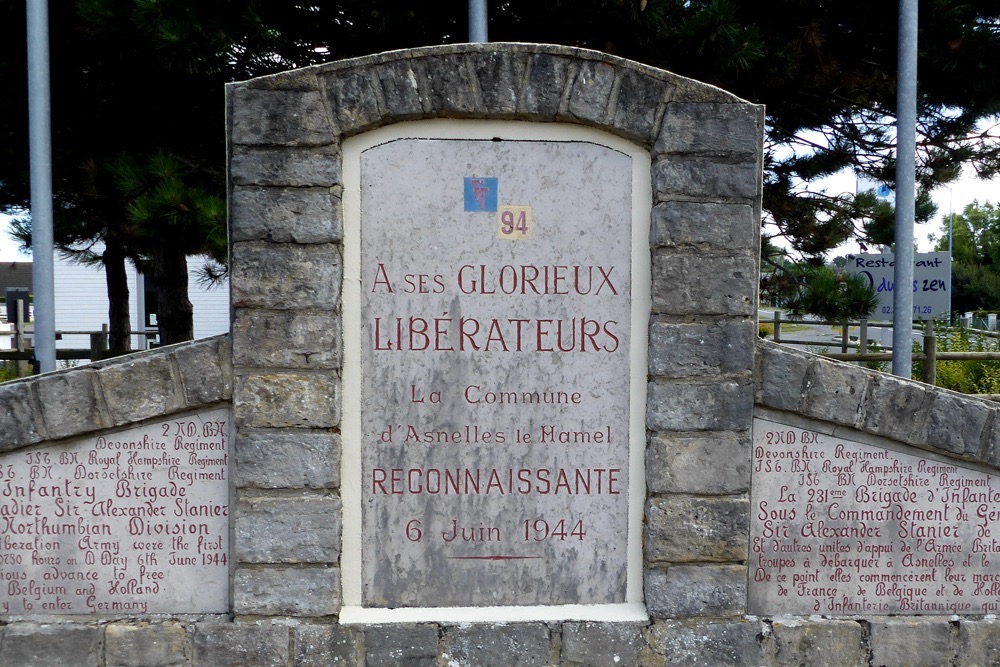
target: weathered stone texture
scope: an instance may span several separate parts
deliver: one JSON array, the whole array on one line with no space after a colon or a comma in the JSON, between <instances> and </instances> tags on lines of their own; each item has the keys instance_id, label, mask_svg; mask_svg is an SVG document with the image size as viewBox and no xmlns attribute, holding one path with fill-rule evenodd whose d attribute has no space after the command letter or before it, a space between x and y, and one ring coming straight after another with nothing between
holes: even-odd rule
<instances>
[{"instance_id":1,"label":"weathered stone texture","mask_svg":"<svg viewBox=\"0 0 1000 667\"><path fill-rule=\"evenodd\" d=\"M648 648L644 653L662 657L662 661L656 662L649 657L645 657L645 663L651 666L655 664L665 667L758 667L767 663L764 652L757 638L764 631L760 622L676 621L655 621L648 631Z\"/></svg>"},{"instance_id":2,"label":"weathered stone texture","mask_svg":"<svg viewBox=\"0 0 1000 667\"><path fill-rule=\"evenodd\" d=\"M673 247L694 246L717 250L746 247L747 239L757 232L758 221L754 217L753 208L746 204L713 203L678 201L661 202L653 207L651 215L650 244L655 247Z\"/></svg>"},{"instance_id":3,"label":"weathered stone texture","mask_svg":"<svg viewBox=\"0 0 1000 667\"><path fill-rule=\"evenodd\" d=\"M305 246L254 241L233 244L231 263L231 295L233 308L252 307L276 309L299 308L313 308L334 310L339 306L342 272L342 262L339 245L325 244Z\"/></svg>"},{"instance_id":4,"label":"weathered stone texture","mask_svg":"<svg viewBox=\"0 0 1000 667\"><path fill-rule=\"evenodd\" d=\"M438 627L432 624L412 625L370 626L365 631L366 667L394 667L401 665L416 667L437 667L438 645Z\"/></svg>"},{"instance_id":5,"label":"weathered stone texture","mask_svg":"<svg viewBox=\"0 0 1000 667\"><path fill-rule=\"evenodd\" d=\"M757 196L761 174L759 166L743 161L731 163L709 158L674 157L654 163L652 171L654 195L657 201L676 198L685 199L697 199L704 198L710 201L734 200L749 204Z\"/></svg>"},{"instance_id":6,"label":"weathered stone texture","mask_svg":"<svg viewBox=\"0 0 1000 667\"><path fill-rule=\"evenodd\" d=\"M233 584L233 610L236 614L251 615L296 616L328 616L339 612L341 605L340 572L337 568L323 567L270 566L238 567Z\"/></svg>"},{"instance_id":7,"label":"weathered stone texture","mask_svg":"<svg viewBox=\"0 0 1000 667\"><path fill-rule=\"evenodd\" d=\"M647 390L647 427L655 431L738 430L750 429L753 406L753 389L749 382L740 382L728 380L721 380L710 384L691 384L685 383L651 382Z\"/></svg>"},{"instance_id":8,"label":"weathered stone texture","mask_svg":"<svg viewBox=\"0 0 1000 667\"><path fill-rule=\"evenodd\" d=\"M688 377L701 377L724 374L749 374L753 368L754 339L757 333L751 320L713 324L680 324L655 322L650 325L648 360L650 375L675 378Z\"/></svg>"},{"instance_id":9,"label":"weathered stone texture","mask_svg":"<svg viewBox=\"0 0 1000 667\"><path fill-rule=\"evenodd\" d=\"M195 406L230 400L232 396L232 357L231 336L226 335L196 341L192 343L163 348L168 351L179 373L185 400L190 406Z\"/></svg>"},{"instance_id":10,"label":"weathered stone texture","mask_svg":"<svg viewBox=\"0 0 1000 667\"><path fill-rule=\"evenodd\" d=\"M965 618L958 624L958 643L959 649L957 653L958 658L955 664L962 665L985 665L994 664L1000 654L1000 620L995 619L977 620Z\"/></svg>"},{"instance_id":11,"label":"weathered stone texture","mask_svg":"<svg viewBox=\"0 0 1000 667\"><path fill-rule=\"evenodd\" d=\"M760 146L762 128L758 116L760 108L751 105L731 104L671 103L666 106L660 133L654 146L654 152L660 154L684 154L734 156L744 156L751 164Z\"/></svg>"},{"instance_id":12,"label":"weathered stone texture","mask_svg":"<svg viewBox=\"0 0 1000 667\"><path fill-rule=\"evenodd\" d=\"M652 303L654 313L668 315L696 315L702 317L709 315L752 317L756 307L756 262L750 255L740 256L708 256L654 252L652 266Z\"/></svg>"},{"instance_id":13,"label":"weathered stone texture","mask_svg":"<svg viewBox=\"0 0 1000 667\"><path fill-rule=\"evenodd\" d=\"M527 69L526 60L524 54L504 52L480 52L469 54L469 62L476 77L484 108L495 118L513 118L516 114L518 99Z\"/></svg>"},{"instance_id":14,"label":"weathered stone texture","mask_svg":"<svg viewBox=\"0 0 1000 667\"><path fill-rule=\"evenodd\" d=\"M557 115L568 79L572 60L566 57L544 54L535 54L529 57L529 66L526 85L521 110L530 115L554 119Z\"/></svg>"},{"instance_id":15,"label":"weathered stone texture","mask_svg":"<svg viewBox=\"0 0 1000 667\"><path fill-rule=\"evenodd\" d=\"M340 67L318 75L321 91L328 97L328 104L335 116L334 125L339 132L347 136L376 127L382 123L382 117L379 92L376 88L379 82L366 71Z\"/></svg>"},{"instance_id":16,"label":"weathered stone texture","mask_svg":"<svg viewBox=\"0 0 1000 667\"><path fill-rule=\"evenodd\" d=\"M867 382L867 374L854 366L817 359L810 365L804 386L804 400L800 408L801 413L823 420L854 427L859 419L865 397Z\"/></svg>"},{"instance_id":17,"label":"weathered stone texture","mask_svg":"<svg viewBox=\"0 0 1000 667\"><path fill-rule=\"evenodd\" d=\"M59 439L85 431L95 430L112 426L106 420L100 407L95 384L95 373L82 368L80 373L59 373L42 375L36 382L36 389L41 406L47 439Z\"/></svg>"},{"instance_id":18,"label":"weathered stone texture","mask_svg":"<svg viewBox=\"0 0 1000 667\"><path fill-rule=\"evenodd\" d=\"M679 562L740 561L747 559L747 536L749 529L749 501L744 497L723 497L717 498L682 495L672 495L661 498L650 499L646 509L646 520L645 557L648 562Z\"/></svg>"},{"instance_id":19,"label":"weathered stone texture","mask_svg":"<svg viewBox=\"0 0 1000 667\"><path fill-rule=\"evenodd\" d=\"M288 657L289 631L287 626L267 623L229 623L207 622L196 624L193 639L193 666L210 665L214 667L287 667Z\"/></svg>"},{"instance_id":20,"label":"weathered stone texture","mask_svg":"<svg viewBox=\"0 0 1000 667\"><path fill-rule=\"evenodd\" d=\"M471 667L544 667L551 664L552 641L548 627L540 623L520 623L508 625L480 624L464 625L446 628L444 633L441 654L445 664L453 664Z\"/></svg>"},{"instance_id":21,"label":"weathered stone texture","mask_svg":"<svg viewBox=\"0 0 1000 667\"><path fill-rule=\"evenodd\" d=\"M666 81L654 77L647 73L627 70L620 72L612 122L615 130L627 137L646 145L652 142L656 129L656 125L662 114L662 108L670 89Z\"/></svg>"},{"instance_id":22,"label":"weathered stone texture","mask_svg":"<svg viewBox=\"0 0 1000 667\"><path fill-rule=\"evenodd\" d=\"M260 563L334 563L339 560L341 525L341 499L334 497L311 497L283 498L256 498L241 500L237 506L234 556L238 561Z\"/></svg>"},{"instance_id":23,"label":"weathered stone texture","mask_svg":"<svg viewBox=\"0 0 1000 667\"><path fill-rule=\"evenodd\" d=\"M0 451L8 451L22 446L39 443L45 438L40 426L35 420L36 413L30 383L5 383L0 386Z\"/></svg>"},{"instance_id":24,"label":"weathered stone texture","mask_svg":"<svg viewBox=\"0 0 1000 667\"><path fill-rule=\"evenodd\" d=\"M642 625L627 623L567 623L563 624L562 643L562 658L565 663L590 667L600 667L606 665L632 665L637 663L639 652L643 643Z\"/></svg>"},{"instance_id":25,"label":"weathered stone texture","mask_svg":"<svg viewBox=\"0 0 1000 667\"><path fill-rule=\"evenodd\" d=\"M363 654L362 634L360 630L334 625L297 625L293 632L294 650L292 667L332 667L340 665L352 667L362 664Z\"/></svg>"},{"instance_id":26,"label":"weathered stone texture","mask_svg":"<svg viewBox=\"0 0 1000 667\"><path fill-rule=\"evenodd\" d=\"M881 667L937 667L950 663L952 655L951 626L946 616L939 618L901 618L872 622L870 628L871 664Z\"/></svg>"},{"instance_id":27,"label":"weathered stone texture","mask_svg":"<svg viewBox=\"0 0 1000 667\"><path fill-rule=\"evenodd\" d=\"M251 185L297 187L321 186L329 188L342 182L342 157L338 144L326 147L312 148L278 147L233 147L229 167L231 182L237 186Z\"/></svg>"},{"instance_id":28,"label":"weathered stone texture","mask_svg":"<svg viewBox=\"0 0 1000 667\"><path fill-rule=\"evenodd\" d=\"M739 615L746 612L746 568L738 565L672 565L665 570L647 569L645 573L645 590L647 610L652 617L710 617Z\"/></svg>"},{"instance_id":29,"label":"weathered stone texture","mask_svg":"<svg viewBox=\"0 0 1000 667\"><path fill-rule=\"evenodd\" d=\"M772 626L777 665L808 665L818 667L862 667L868 665L868 655L863 643L863 630L860 624L854 621L824 620L812 620L808 621L775 621Z\"/></svg>"},{"instance_id":30,"label":"weathered stone texture","mask_svg":"<svg viewBox=\"0 0 1000 667\"><path fill-rule=\"evenodd\" d=\"M594 124L601 122L604 118L610 100L615 77L614 69L606 63L589 61L580 61L573 82L567 104L567 111L574 118Z\"/></svg>"},{"instance_id":31,"label":"weathered stone texture","mask_svg":"<svg viewBox=\"0 0 1000 667\"><path fill-rule=\"evenodd\" d=\"M927 429L927 444L941 450L961 455L974 456L979 453L984 431L995 408L989 406L985 403L956 393L937 390L928 416Z\"/></svg>"},{"instance_id":32,"label":"weathered stone texture","mask_svg":"<svg viewBox=\"0 0 1000 667\"><path fill-rule=\"evenodd\" d=\"M257 431L243 432L237 436L235 447L236 466L234 476L238 487L274 488L337 488L340 481L340 436L336 433L325 431L314 432L298 430L293 432Z\"/></svg>"},{"instance_id":33,"label":"weathered stone texture","mask_svg":"<svg viewBox=\"0 0 1000 667\"><path fill-rule=\"evenodd\" d=\"M183 624L175 622L150 624L146 623L133 624L117 623L106 626L104 640L105 667L188 667L190 663L190 639Z\"/></svg>"},{"instance_id":34,"label":"weathered stone texture","mask_svg":"<svg viewBox=\"0 0 1000 667\"><path fill-rule=\"evenodd\" d=\"M330 144L335 136L327 117L320 94L314 90L268 90L238 86L230 87L232 97L231 142L235 144L304 146Z\"/></svg>"},{"instance_id":35,"label":"weathered stone texture","mask_svg":"<svg viewBox=\"0 0 1000 667\"><path fill-rule=\"evenodd\" d=\"M731 433L720 432L698 437L659 435L652 436L646 452L646 482L648 491L656 493L692 493L719 494L740 493L748 490L750 483L750 439Z\"/></svg>"},{"instance_id":36,"label":"weathered stone texture","mask_svg":"<svg viewBox=\"0 0 1000 667\"><path fill-rule=\"evenodd\" d=\"M253 187L235 189L231 197L231 237L233 241L248 241L261 240L279 243L317 244L338 241L343 237L342 210L339 198L331 195L328 188L298 188L294 189Z\"/></svg>"},{"instance_id":37,"label":"weathered stone texture","mask_svg":"<svg viewBox=\"0 0 1000 667\"><path fill-rule=\"evenodd\" d=\"M99 644L99 628L93 625L73 624L55 624L13 623L5 627L0 652L0 664L21 667L77 667L97 664Z\"/></svg>"},{"instance_id":38,"label":"weathered stone texture","mask_svg":"<svg viewBox=\"0 0 1000 667\"><path fill-rule=\"evenodd\" d=\"M378 78L387 116L395 120L408 120L424 117L426 111L425 102L429 96L428 91L428 78L422 61L403 60L376 65L373 69Z\"/></svg>"},{"instance_id":39,"label":"weathered stone texture","mask_svg":"<svg viewBox=\"0 0 1000 667\"><path fill-rule=\"evenodd\" d=\"M904 442L915 444L924 444L927 440L926 420L934 397L933 392L928 386L882 374L872 376L870 383L870 397L867 402L863 425L864 430ZM905 419L900 419L900 415L906 415Z\"/></svg>"},{"instance_id":40,"label":"weathered stone texture","mask_svg":"<svg viewBox=\"0 0 1000 667\"><path fill-rule=\"evenodd\" d=\"M236 379L234 397L237 426L245 428L282 428L293 427L316 428L331 428L340 423L340 379L331 373L276 373L239 375Z\"/></svg>"},{"instance_id":41,"label":"weathered stone texture","mask_svg":"<svg viewBox=\"0 0 1000 667\"><path fill-rule=\"evenodd\" d=\"M795 411L801 405L804 395L803 387L809 364L813 356L802 352L795 351L767 341L760 341L758 345L759 370L756 376L760 401L766 406L786 410Z\"/></svg>"},{"instance_id":42,"label":"weathered stone texture","mask_svg":"<svg viewBox=\"0 0 1000 667\"><path fill-rule=\"evenodd\" d=\"M476 79L471 70L468 55L464 54L435 56L433 66L437 74L429 79L429 103L435 114L456 117L465 117L484 112L479 97Z\"/></svg>"},{"instance_id":43,"label":"weathered stone texture","mask_svg":"<svg viewBox=\"0 0 1000 667\"><path fill-rule=\"evenodd\" d=\"M100 369L99 376L107 406L115 425L122 425L175 412L186 406L182 388L175 374L174 367L168 355L158 353L150 355L131 355L126 362Z\"/></svg>"},{"instance_id":44,"label":"weathered stone texture","mask_svg":"<svg viewBox=\"0 0 1000 667\"><path fill-rule=\"evenodd\" d=\"M342 347L341 338L342 320L338 314L323 312L303 312L280 310L242 309L236 312L233 324L234 339L233 350L233 364L238 367L304 369L340 369L342 360Z\"/></svg>"}]
</instances>

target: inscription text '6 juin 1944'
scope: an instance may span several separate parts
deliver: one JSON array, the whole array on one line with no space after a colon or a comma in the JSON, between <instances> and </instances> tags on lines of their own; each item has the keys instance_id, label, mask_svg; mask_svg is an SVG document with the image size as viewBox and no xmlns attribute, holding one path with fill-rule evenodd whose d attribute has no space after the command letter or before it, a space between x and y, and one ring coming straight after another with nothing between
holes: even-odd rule
<instances>
[{"instance_id":1,"label":"inscription text '6 juin 1944'","mask_svg":"<svg viewBox=\"0 0 1000 667\"><path fill-rule=\"evenodd\" d=\"M399 139L367 149L361 157L362 479L363 604L374 606L466 606L624 602L626 580L631 272L631 157L609 148L586 142L487 141Z\"/></svg>"}]
</instances>

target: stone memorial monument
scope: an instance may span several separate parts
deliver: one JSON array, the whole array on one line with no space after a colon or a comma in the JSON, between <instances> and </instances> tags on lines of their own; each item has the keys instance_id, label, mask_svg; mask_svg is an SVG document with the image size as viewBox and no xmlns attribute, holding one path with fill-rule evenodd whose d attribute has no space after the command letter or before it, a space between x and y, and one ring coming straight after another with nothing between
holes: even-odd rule
<instances>
[{"instance_id":1,"label":"stone memorial monument","mask_svg":"<svg viewBox=\"0 0 1000 667\"><path fill-rule=\"evenodd\" d=\"M1000 646L998 576L1000 430L997 405L784 348L756 338L763 110L713 87L601 53L547 45L479 44L407 50L324 65L234 84L227 89L232 313L231 335L130 355L0 386L0 663L27 667L412 665L991 665Z\"/></svg>"}]
</instances>

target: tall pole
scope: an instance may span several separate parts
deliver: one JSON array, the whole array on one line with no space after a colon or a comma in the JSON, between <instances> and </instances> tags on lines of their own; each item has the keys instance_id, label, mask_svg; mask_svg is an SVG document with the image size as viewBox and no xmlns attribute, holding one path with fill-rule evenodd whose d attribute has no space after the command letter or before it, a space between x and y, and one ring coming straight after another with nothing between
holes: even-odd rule
<instances>
[{"instance_id":1,"label":"tall pole","mask_svg":"<svg viewBox=\"0 0 1000 667\"><path fill-rule=\"evenodd\" d=\"M35 357L38 372L55 371L54 279L53 274L53 218L52 195L48 25L47 0L27 0L28 87L29 95L29 137L32 243L32 288L34 296L34 335Z\"/></svg>"},{"instance_id":2,"label":"tall pole","mask_svg":"<svg viewBox=\"0 0 1000 667\"><path fill-rule=\"evenodd\" d=\"M487 21L487 0L469 0L469 43L483 43L488 42Z\"/></svg>"},{"instance_id":3,"label":"tall pole","mask_svg":"<svg viewBox=\"0 0 1000 667\"><path fill-rule=\"evenodd\" d=\"M912 360L913 298L914 240L916 124L917 72L917 0L899 0L897 92L897 125L895 232L895 250L893 315L893 352L892 371L896 376L911 378Z\"/></svg>"}]
</instances>

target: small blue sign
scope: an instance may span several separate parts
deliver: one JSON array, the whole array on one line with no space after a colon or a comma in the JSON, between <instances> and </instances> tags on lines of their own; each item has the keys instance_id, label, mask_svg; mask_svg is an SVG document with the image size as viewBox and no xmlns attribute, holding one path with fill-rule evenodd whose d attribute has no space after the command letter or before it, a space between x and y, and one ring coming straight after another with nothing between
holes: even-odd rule
<instances>
[{"instance_id":1,"label":"small blue sign","mask_svg":"<svg viewBox=\"0 0 1000 667\"><path fill-rule=\"evenodd\" d=\"M464 210L468 212L496 212L498 208L498 179L494 177L464 177Z\"/></svg>"},{"instance_id":2,"label":"small blue sign","mask_svg":"<svg viewBox=\"0 0 1000 667\"><path fill-rule=\"evenodd\" d=\"M880 184L877 190L877 195L880 197L885 198L889 197L892 191L888 185L884 184Z\"/></svg>"}]
</instances>

